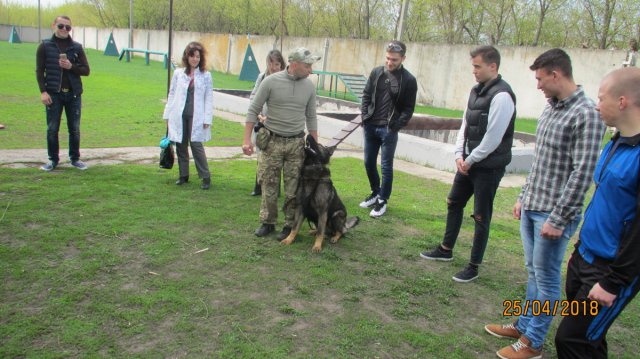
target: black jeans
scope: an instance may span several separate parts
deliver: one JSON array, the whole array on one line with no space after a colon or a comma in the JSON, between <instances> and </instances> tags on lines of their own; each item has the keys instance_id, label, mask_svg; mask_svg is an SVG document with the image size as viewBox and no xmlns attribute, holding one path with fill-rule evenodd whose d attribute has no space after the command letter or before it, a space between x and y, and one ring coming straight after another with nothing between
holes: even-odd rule
<instances>
[{"instance_id":1,"label":"black jeans","mask_svg":"<svg viewBox=\"0 0 640 359\"><path fill-rule=\"evenodd\" d=\"M451 249L454 248L462 223L465 206L473 194L474 198L474 213L472 217L475 221L475 230L470 260L470 263L478 265L481 264L488 240L490 223L492 218L493 204L494 199L499 183L505 172L504 168L498 169L491 169L475 168L471 167L468 175L464 175L458 172L455 176L453 185L448 196L448 210L445 234L443 241L443 245Z\"/></svg>"},{"instance_id":2,"label":"black jeans","mask_svg":"<svg viewBox=\"0 0 640 359\"><path fill-rule=\"evenodd\" d=\"M565 288L568 302L581 310L563 317L555 336L555 343L557 354L559 359L572 358L607 358L607 346L606 335L609 328L625 307L636 295L640 288L640 278L636 277L632 282L630 286L622 287L619 294L610 308L597 305L597 310L593 311L588 295L592 287L610 271L608 264L596 261L592 265L585 261L576 249L572 254L567 267L566 283ZM576 305L574 304L586 302L586 305Z\"/></svg>"},{"instance_id":3,"label":"black jeans","mask_svg":"<svg viewBox=\"0 0 640 359\"><path fill-rule=\"evenodd\" d=\"M47 132L48 159L56 164L59 162L59 145L58 134L61 122L62 111L65 111L69 136L69 157L72 162L78 161L80 157L80 135L81 103L81 95L75 96L70 90L69 92L49 93L53 104L46 106Z\"/></svg>"}]
</instances>

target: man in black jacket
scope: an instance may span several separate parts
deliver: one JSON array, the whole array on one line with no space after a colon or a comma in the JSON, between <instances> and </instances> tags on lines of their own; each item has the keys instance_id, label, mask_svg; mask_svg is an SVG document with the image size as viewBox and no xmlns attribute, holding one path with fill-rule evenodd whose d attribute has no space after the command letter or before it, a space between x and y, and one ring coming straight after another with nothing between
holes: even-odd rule
<instances>
[{"instance_id":1,"label":"man in black jacket","mask_svg":"<svg viewBox=\"0 0 640 359\"><path fill-rule=\"evenodd\" d=\"M472 88L456 144L455 154L457 171L452 188L448 196L448 213L445 233L442 243L431 251L421 252L421 258L443 261L451 261L453 248L456 242L462 223L464 209L469 199L474 195L474 206L473 217L475 221L475 229L470 259L468 266L453 276L453 280L460 282L470 282L478 277L478 267L482 261L488 240L494 198L499 184L511 159L511 150L514 132L515 110L515 96L509 85L502 79L498 72L500 64L500 53L492 46L481 46L470 53L474 76L478 84Z\"/></svg>"},{"instance_id":2,"label":"man in black jacket","mask_svg":"<svg viewBox=\"0 0 640 359\"><path fill-rule=\"evenodd\" d=\"M364 130L364 159L366 172L370 183L371 193L359 206L363 208L372 208L370 216L376 218L381 216L386 212L387 202L391 194L393 178L393 161L398 138L398 131L405 126L412 117L415 105L417 89L417 80L402 65L405 59L406 45L399 41L394 40L387 45L385 65L374 68L369 77L363 93L361 110ZM381 151L381 162L382 182L377 169L377 158Z\"/></svg>"},{"instance_id":3,"label":"man in black jacket","mask_svg":"<svg viewBox=\"0 0 640 359\"><path fill-rule=\"evenodd\" d=\"M81 76L88 76L90 72L89 64L81 44L72 40L69 34L72 28L70 18L66 16L57 16L52 25L54 35L49 39L44 39L37 49L36 60L36 76L41 94L41 101L46 107L47 129L47 141L49 162L40 167L45 171L51 171L59 164L59 146L58 135L63 108L66 115L69 134L69 156L72 166L84 171L88 168L80 159L80 139L81 97L83 90Z\"/></svg>"}]
</instances>

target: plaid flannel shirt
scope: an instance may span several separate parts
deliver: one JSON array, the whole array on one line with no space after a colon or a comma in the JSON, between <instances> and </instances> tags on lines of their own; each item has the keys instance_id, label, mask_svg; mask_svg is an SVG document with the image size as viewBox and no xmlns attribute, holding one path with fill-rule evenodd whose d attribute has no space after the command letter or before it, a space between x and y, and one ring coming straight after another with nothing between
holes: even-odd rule
<instances>
[{"instance_id":1,"label":"plaid flannel shirt","mask_svg":"<svg viewBox=\"0 0 640 359\"><path fill-rule=\"evenodd\" d=\"M590 185L600 151L601 141L606 127L600 119L594 103L591 99L587 98L581 86L572 94L564 100L550 99L538 121L534 161L519 198L524 210L550 212L548 222L555 227L563 230L568 223L581 213L586 192Z\"/></svg>"}]
</instances>

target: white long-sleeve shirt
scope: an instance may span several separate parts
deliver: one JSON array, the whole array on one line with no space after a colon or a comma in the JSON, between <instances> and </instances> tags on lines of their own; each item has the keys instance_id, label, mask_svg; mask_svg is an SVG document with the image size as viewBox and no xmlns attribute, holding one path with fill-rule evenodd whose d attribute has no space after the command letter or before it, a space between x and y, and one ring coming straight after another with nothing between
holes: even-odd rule
<instances>
[{"instance_id":1,"label":"white long-sleeve shirt","mask_svg":"<svg viewBox=\"0 0 640 359\"><path fill-rule=\"evenodd\" d=\"M464 161L470 166L481 161L491 154L499 145L508 127L515 110L515 105L510 95L506 92L502 92L495 95L492 100L489 109L487 130L481 142L467 157ZM464 147L464 136L466 125L466 109L463 116L463 121L457 136L455 152L455 159L463 158Z\"/></svg>"}]
</instances>

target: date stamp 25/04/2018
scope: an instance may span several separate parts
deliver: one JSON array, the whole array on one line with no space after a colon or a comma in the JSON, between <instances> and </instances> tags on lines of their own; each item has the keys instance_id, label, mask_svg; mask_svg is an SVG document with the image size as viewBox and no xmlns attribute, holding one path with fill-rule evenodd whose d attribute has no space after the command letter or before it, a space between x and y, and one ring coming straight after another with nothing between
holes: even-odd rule
<instances>
[{"instance_id":1,"label":"date stamp 25/04/2018","mask_svg":"<svg viewBox=\"0 0 640 359\"><path fill-rule=\"evenodd\" d=\"M534 301L522 300L505 300L503 303L503 316L520 316L528 313L533 316L555 316L558 314L561 316L596 316L599 312L599 304L595 301L582 301L570 300L548 301L532 300Z\"/></svg>"}]
</instances>

